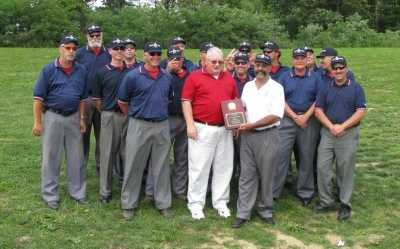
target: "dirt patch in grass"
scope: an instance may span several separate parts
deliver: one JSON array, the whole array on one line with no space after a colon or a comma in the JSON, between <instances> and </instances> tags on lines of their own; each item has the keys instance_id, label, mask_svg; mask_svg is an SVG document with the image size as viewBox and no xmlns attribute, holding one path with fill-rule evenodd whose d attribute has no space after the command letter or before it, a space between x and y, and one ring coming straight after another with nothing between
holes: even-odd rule
<instances>
[{"instance_id":1,"label":"dirt patch in grass","mask_svg":"<svg viewBox=\"0 0 400 249\"><path fill-rule=\"evenodd\" d=\"M283 233L279 231L275 231L271 230L276 236L276 238L278 242L278 244L276 248L283 249L295 248L304 249L324 249L324 247L320 245L315 244L311 244L307 245L303 242L300 240L294 237Z\"/></svg>"},{"instance_id":2,"label":"dirt patch in grass","mask_svg":"<svg viewBox=\"0 0 400 249\"><path fill-rule=\"evenodd\" d=\"M238 245L240 248L253 249L257 249L258 247L254 244L250 242L244 240L236 239L229 235L218 233L220 234L215 234L211 237L212 241L201 246L200 248L215 249L222 249L226 248L223 244L229 243Z\"/></svg>"}]
</instances>

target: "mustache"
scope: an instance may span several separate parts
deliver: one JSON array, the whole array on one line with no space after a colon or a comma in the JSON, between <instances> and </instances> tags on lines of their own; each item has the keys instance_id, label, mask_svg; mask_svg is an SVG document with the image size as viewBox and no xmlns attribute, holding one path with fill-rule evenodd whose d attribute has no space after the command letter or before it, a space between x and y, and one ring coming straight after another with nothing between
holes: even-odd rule
<instances>
[{"instance_id":1,"label":"mustache","mask_svg":"<svg viewBox=\"0 0 400 249\"><path fill-rule=\"evenodd\" d=\"M268 75L267 72L263 71L257 71L256 69L255 74L256 72L256 77L266 77Z\"/></svg>"}]
</instances>

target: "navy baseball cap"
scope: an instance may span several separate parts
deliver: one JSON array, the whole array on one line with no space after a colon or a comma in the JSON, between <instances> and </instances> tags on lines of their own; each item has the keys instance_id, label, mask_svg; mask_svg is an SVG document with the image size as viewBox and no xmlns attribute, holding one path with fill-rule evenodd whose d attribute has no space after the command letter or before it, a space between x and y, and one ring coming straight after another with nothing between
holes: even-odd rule
<instances>
[{"instance_id":1,"label":"navy baseball cap","mask_svg":"<svg viewBox=\"0 0 400 249\"><path fill-rule=\"evenodd\" d=\"M237 61L242 60L246 62L250 61L249 60L249 57L247 53L245 52L237 52L236 54L235 52L234 59L235 63Z\"/></svg>"},{"instance_id":2,"label":"navy baseball cap","mask_svg":"<svg viewBox=\"0 0 400 249\"><path fill-rule=\"evenodd\" d=\"M272 60L269 56L262 54L258 54L255 59L255 62L260 62L265 64L270 65L272 64Z\"/></svg>"},{"instance_id":3,"label":"navy baseball cap","mask_svg":"<svg viewBox=\"0 0 400 249\"><path fill-rule=\"evenodd\" d=\"M179 48L171 47L170 47L167 52L167 57L171 59L174 58L182 58L182 52Z\"/></svg>"},{"instance_id":4,"label":"navy baseball cap","mask_svg":"<svg viewBox=\"0 0 400 249\"><path fill-rule=\"evenodd\" d=\"M237 49L241 52L248 53L252 50L252 48L250 43L245 41L245 42L240 43L239 45L239 49Z\"/></svg>"},{"instance_id":5,"label":"navy baseball cap","mask_svg":"<svg viewBox=\"0 0 400 249\"><path fill-rule=\"evenodd\" d=\"M307 52L315 53L314 52L314 51L311 47L305 46L303 49Z\"/></svg>"},{"instance_id":6,"label":"navy baseball cap","mask_svg":"<svg viewBox=\"0 0 400 249\"><path fill-rule=\"evenodd\" d=\"M100 26L96 24L91 24L93 25L89 25L87 28L87 33L89 34L97 32L102 32L102 30L101 26Z\"/></svg>"},{"instance_id":7,"label":"navy baseball cap","mask_svg":"<svg viewBox=\"0 0 400 249\"><path fill-rule=\"evenodd\" d=\"M136 43L133 39L127 38L125 38L124 41L123 41L125 45L131 44L132 45L136 48Z\"/></svg>"},{"instance_id":8,"label":"navy baseball cap","mask_svg":"<svg viewBox=\"0 0 400 249\"><path fill-rule=\"evenodd\" d=\"M78 45L79 47L79 44L78 39L71 34L66 36L65 36L60 40L59 44L60 46L66 44L71 43L75 43L77 47Z\"/></svg>"},{"instance_id":9,"label":"navy baseball cap","mask_svg":"<svg viewBox=\"0 0 400 249\"><path fill-rule=\"evenodd\" d=\"M336 56L331 59L331 64L332 68L335 68L335 65L339 64L343 66L347 66L347 62L345 58L346 57L340 56Z\"/></svg>"},{"instance_id":10,"label":"navy baseball cap","mask_svg":"<svg viewBox=\"0 0 400 249\"><path fill-rule=\"evenodd\" d=\"M203 42L200 46L200 52L206 53L210 48L215 47L215 45L213 43L209 42Z\"/></svg>"},{"instance_id":11,"label":"navy baseball cap","mask_svg":"<svg viewBox=\"0 0 400 249\"><path fill-rule=\"evenodd\" d=\"M263 50L279 50L279 45L276 43L272 41L267 41L259 47Z\"/></svg>"},{"instance_id":12,"label":"navy baseball cap","mask_svg":"<svg viewBox=\"0 0 400 249\"><path fill-rule=\"evenodd\" d=\"M317 57L318 58L322 58L326 56L338 56L338 53L336 49L332 48L325 48L323 49L322 49L320 53Z\"/></svg>"},{"instance_id":13,"label":"navy baseball cap","mask_svg":"<svg viewBox=\"0 0 400 249\"><path fill-rule=\"evenodd\" d=\"M295 48L297 49L293 49L292 53L292 57L294 58L301 57L306 57L306 50L305 50L302 48Z\"/></svg>"},{"instance_id":14,"label":"navy baseball cap","mask_svg":"<svg viewBox=\"0 0 400 249\"><path fill-rule=\"evenodd\" d=\"M123 40L119 38L113 38L111 42L109 43L108 48L123 47L125 47L125 43L124 40Z\"/></svg>"},{"instance_id":15,"label":"navy baseball cap","mask_svg":"<svg viewBox=\"0 0 400 249\"><path fill-rule=\"evenodd\" d=\"M175 45L181 43L186 45L186 42L182 37L178 36L179 37L175 37L173 40L172 38L171 45Z\"/></svg>"},{"instance_id":16,"label":"navy baseball cap","mask_svg":"<svg viewBox=\"0 0 400 249\"><path fill-rule=\"evenodd\" d=\"M160 44L161 43L155 42L149 42L145 44L144 48L144 52L158 52L162 53L162 48Z\"/></svg>"}]
</instances>

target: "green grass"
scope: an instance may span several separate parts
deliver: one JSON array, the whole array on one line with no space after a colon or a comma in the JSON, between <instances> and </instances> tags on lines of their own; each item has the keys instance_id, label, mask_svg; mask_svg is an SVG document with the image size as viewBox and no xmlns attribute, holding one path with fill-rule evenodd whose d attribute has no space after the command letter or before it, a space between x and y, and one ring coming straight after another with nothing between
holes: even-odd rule
<instances>
[{"instance_id":1,"label":"green grass","mask_svg":"<svg viewBox=\"0 0 400 249\"><path fill-rule=\"evenodd\" d=\"M0 110L0 248L220 248L301 248L302 243L310 248L336 248L334 244L338 239L345 240L347 247L393 249L400 247L398 235L400 228L400 115L399 107L400 89L400 75L398 67L400 63L400 49L384 48L340 49L341 53L348 57L349 65L366 91L369 110L362 126L353 203L354 214L350 220L345 222L337 222L335 214L317 215L312 212L312 208L303 208L292 195L287 194L275 204L277 224L273 227L265 225L255 216L250 223L239 230L230 229L233 219L222 220L208 204L206 211L206 219L202 221L193 221L183 201L173 200L174 217L170 219L163 219L154 208L151 202L142 202L135 218L130 222L121 220L118 183L114 187L114 199L109 205L103 205L98 202L98 183L92 156L88 168L88 195L91 202L86 206L80 206L69 199L66 193L64 165L61 176L61 208L57 211L50 210L42 203L40 194L41 140L31 135L32 119L32 89L41 68L56 56L57 49L38 49L0 48L0 87L1 91ZM187 56L197 62L198 50L188 50ZM289 62L290 50L283 50L283 62ZM237 206L233 200L230 207Z\"/></svg>"}]
</instances>

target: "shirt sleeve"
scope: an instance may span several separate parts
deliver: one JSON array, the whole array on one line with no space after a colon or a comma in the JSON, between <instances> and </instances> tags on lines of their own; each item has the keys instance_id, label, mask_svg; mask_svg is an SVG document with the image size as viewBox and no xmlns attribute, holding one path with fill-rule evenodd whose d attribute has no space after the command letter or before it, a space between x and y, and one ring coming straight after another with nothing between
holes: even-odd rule
<instances>
[{"instance_id":1,"label":"shirt sleeve","mask_svg":"<svg viewBox=\"0 0 400 249\"><path fill-rule=\"evenodd\" d=\"M275 91L275 99L276 100L272 101L271 111L271 115L277 116L282 119L284 114L285 102L284 91L282 86L278 84Z\"/></svg>"},{"instance_id":2,"label":"shirt sleeve","mask_svg":"<svg viewBox=\"0 0 400 249\"><path fill-rule=\"evenodd\" d=\"M193 79L192 79L193 74L192 74L188 76L183 86L181 98L182 101L187 100L191 101L194 99L195 87L195 83Z\"/></svg>"},{"instance_id":3,"label":"shirt sleeve","mask_svg":"<svg viewBox=\"0 0 400 249\"><path fill-rule=\"evenodd\" d=\"M48 77L44 69L43 68L39 75L36 83L34 89L33 93L34 99L37 99L41 101L45 101L47 97L48 93L48 85L49 85L48 81Z\"/></svg>"},{"instance_id":4,"label":"shirt sleeve","mask_svg":"<svg viewBox=\"0 0 400 249\"><path fill-rule=\"evenodd\" d=\"M366 108L367 106L365 95L365 93L363 89L359 84L357 89L356 104L356 108Z\"/></svg>"},{"instance_id":5,"label":"shirt sleeve","mask_svg":"<svg viewBox=\"0 0 400 249\"><path fill-rule=\"evenodd\" d=\"M319 90L316 98L315 107L317 107L325 109L326 103L326 97L328 89L326 88L324 88Z\"/></svg>"},{"instance_id":6,"label":"shirt sleeve","mask_svg":"<svg viewBox=\"0 0 400 249\"><path fill-rule=\"evenodd\" d=\"M122 102L129 102L129 87L128 82L131 80L128 73L124 78L119 88L118 93L118 100Z\"/></svg>"}]
</instances>

